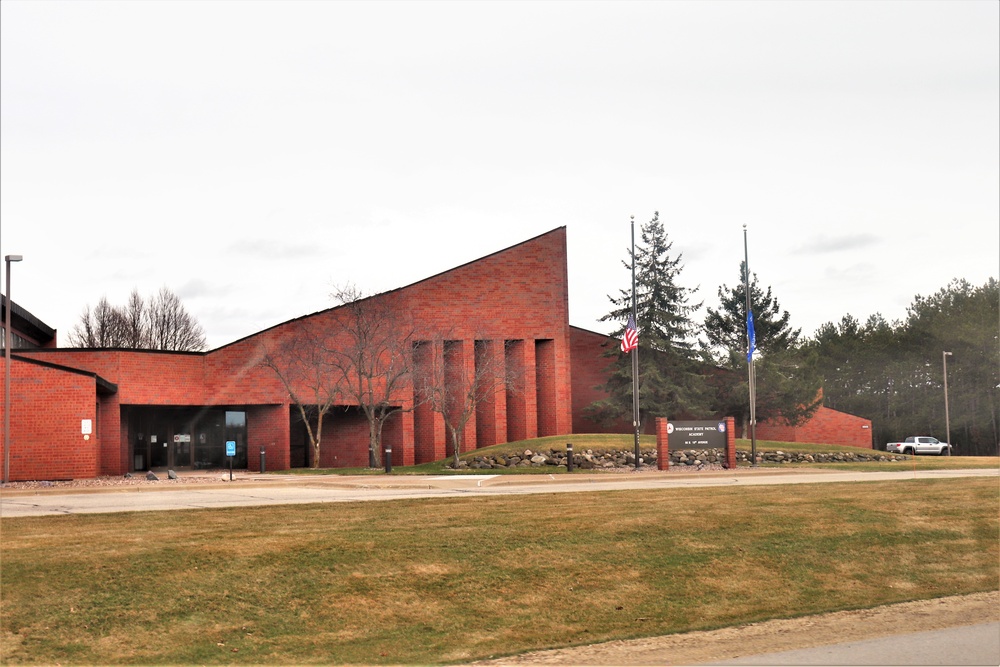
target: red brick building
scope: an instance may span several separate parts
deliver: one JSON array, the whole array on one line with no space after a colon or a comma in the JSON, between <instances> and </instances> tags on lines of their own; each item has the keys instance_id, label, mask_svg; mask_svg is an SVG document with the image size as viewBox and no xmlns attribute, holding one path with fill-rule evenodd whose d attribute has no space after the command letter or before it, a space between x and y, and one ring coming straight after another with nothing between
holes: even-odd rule
<instances>
[{"instance_id":1,"label":"red brick building","mask_svg":"<svg viewBox=\"0 0 1000 667\"><path fill-rule=\"evenodd\" d=\"M226 442L236 442L235 467L256 468L262 450L269 471L310 465L307 432L289 391L306 394L309 384L298 379L286 387L263 361L278 358L307 332L320 332L324 349L341 349L350 344L346 331L346 305L297 318L206 353L64 348L55 348L55 332L14 305L11 331L21 337L12 348L12 386L10 480L84 478L163 468L221 467L227 464ZM448 378L470 377L482 368L496 367L516 372L517 390L501 387L480 399L463 432L463 450L533 437L596 431L583 414L584 408L599 397L607 360L600 356L610 338L568 325L566 229L561 227L524 242L402 288L370 298L389 305L410 334L413 369L440 368ZM443 459L447 455L444 417L417 398L417 386L412 380L395 389L388 403L399 410L383 424L382 439L397 466ZM320 467L368 465L368 422L357 402L343 395L324 419ZM819 430L829 443L838 436Z\"/></svg>"},{"instance_id":2,"label":"red brick building","mask_svg":"<svg viewBox=\"0 0 1000 667\"><path fill-rule=\"evenodd\" d=\"M309 465L307 437L296 406L274 372L261 364L264 356L308 329L327 332L324 346L347 345L343 332L344 306L297 318L209 352L200 353L54 348L54 335L30 338L30 348L13 345L10 480L82 478L167 467L220 467L226 463L225 442L236 441L235 466L256 468L262 447L268 470ZM566 229L561 227L509 248L373 299L389 300L412 334L416 364L440 366L449 377L471 374L488 360L519 372L518 391L496 390L489 400L481 400L463 432L464 449L572 431ZM412 382L391 398L402 410L384 423L383 438L397 466L442 459L447 455L444 418L424 403L416 408ZM368 464L368 422L360 409L345 398L332 409L325 421L320 466L363 466ZM25 320L11 323L14 333L28 328Z\"/></svg>"}]
</instances>

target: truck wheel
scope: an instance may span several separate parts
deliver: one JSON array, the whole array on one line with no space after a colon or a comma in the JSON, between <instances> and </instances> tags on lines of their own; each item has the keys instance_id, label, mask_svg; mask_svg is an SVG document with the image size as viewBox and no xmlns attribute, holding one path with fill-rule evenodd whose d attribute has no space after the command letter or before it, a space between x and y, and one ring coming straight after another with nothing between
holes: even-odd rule
<instances>
[{"instance_id":1,"label":"truck wheel","mask_svg":"<svg viewBox=\"0 0 1000 667\"><path fill-rule=\"evenodd\" d=\"M912 448L905 448L904 450L904 454L907 454L915 456L916 454L914 448L910 447Z\"/></svg>"}]
</instances>

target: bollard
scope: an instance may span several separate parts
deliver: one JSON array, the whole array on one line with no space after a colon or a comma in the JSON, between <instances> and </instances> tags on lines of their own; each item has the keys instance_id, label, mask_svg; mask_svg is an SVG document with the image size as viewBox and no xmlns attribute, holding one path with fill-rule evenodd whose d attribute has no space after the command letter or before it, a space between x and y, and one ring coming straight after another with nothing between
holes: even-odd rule
<instances>
[{"instance_id":1,"label":"bollard","mask_svg":"<svg viewBox=\"0 0 1000 667\"><path fill-rule=\"evenodd\" d=\"M384 454L385 470L386 474L390 474L392 471L392 448L388 446L384 449Z\"/></svg>"},{"instance_id":2,"label":"bollard","mask_svg":"<svg viewBox=\"0 0 1000 667\"><path fill-rule=\"evenodd\" d=\"M262 446L260 449L259 461L259 465L260 473L263 474L265 473L265 448Z\"/></svg>"},{"instance_id":3,"label":"bollard","mask_svg":"<svg viewBox=\"0 0 1000 667\"><path fill-rule=\"evenodd\" d=\"M573 444L568 442L566 446L567 458L567 472L573 472Z\"/></svg>"}]
</instances>

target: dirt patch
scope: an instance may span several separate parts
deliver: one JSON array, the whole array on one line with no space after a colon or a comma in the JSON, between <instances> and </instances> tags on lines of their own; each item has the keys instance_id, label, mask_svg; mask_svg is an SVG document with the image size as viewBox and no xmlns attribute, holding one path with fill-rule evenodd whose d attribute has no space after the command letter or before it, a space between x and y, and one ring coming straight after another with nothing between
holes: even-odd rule
<instances>
[{"instance_id":1,"label":"dirt patch","mask_svg":"<svg viewBox=\"0 0 1000 667\"><path fill-rule=\"evenodd\" d=\"M958 626L1000 621L1000 591L909 602L861 610L836 612L793 619L781 619L709 631L613 642L529 653L512 657L474 663L478 665L688 665L725 660L759 654L808 648L844 642L852 642L905 633L926 631Z\"/></svg>"}]
</instances>

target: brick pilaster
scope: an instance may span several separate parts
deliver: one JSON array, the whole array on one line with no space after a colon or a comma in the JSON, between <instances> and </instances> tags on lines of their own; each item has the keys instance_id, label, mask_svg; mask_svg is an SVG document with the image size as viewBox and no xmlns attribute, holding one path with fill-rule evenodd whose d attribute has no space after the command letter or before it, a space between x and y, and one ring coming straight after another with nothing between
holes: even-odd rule
<instances>
[{"instance_id":1,"label":"brick pilaster","mask_svg":"<svg viewBox=\"0 0 1000 667\"><path fill-rule=\"evenodd\" d=\"M661 417L655 417L655 423L657 450L657 465L659 470L668 470L670 465L668 438L668 419ZM735 447L734 449L734 458L735 456Z\"/></svg>"},{"instance_id":2,"label":"brick pilaster","mask_svg":"<svg viewBox=\"0 0 1000 667\"><path fill-rule=\"evenodd\" d=\"M735 425L735 417L725 417L726 431L725 467L728 469L735 469L737 466L736 462Z\"/></svg>"}]
</instances>

